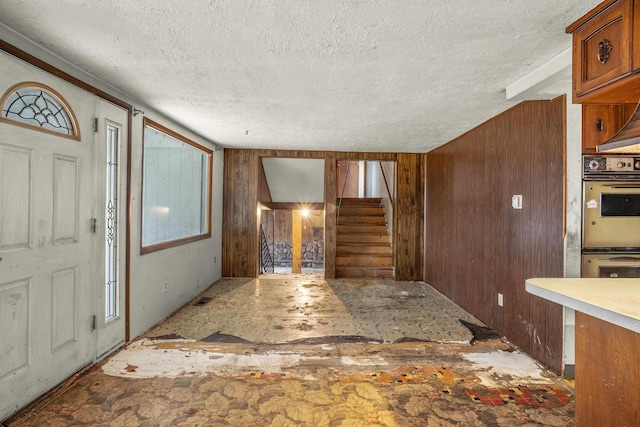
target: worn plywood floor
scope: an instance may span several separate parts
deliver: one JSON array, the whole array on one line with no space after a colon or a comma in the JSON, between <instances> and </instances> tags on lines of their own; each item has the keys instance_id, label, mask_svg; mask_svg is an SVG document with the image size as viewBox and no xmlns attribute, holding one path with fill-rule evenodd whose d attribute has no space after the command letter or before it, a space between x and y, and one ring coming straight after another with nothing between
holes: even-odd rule
<instances>
[{"instance_id":1,"label":"worn plywood floor","mask_svg":"<svg viewBox=\"0 0 640 427\"><path fill-rule=\"evenodd\" d=\"M357 337L361 340L392 342L403 340L460 343L469 343L472 338L470 331L459 323L459 318L476 324L480 322L423 282L397 282L389 280L324 280L318 275L272 275L254 279L222 279L198 297L204 305L188 305L150 332L157 335L174 335L206 341L211 334L232 335L254 343L283 343L325 337Z\"/></svg>"},{"instance_id":2,"label":"worn plywood floor","mask_svg":"<svg viewBox=\"0 0 640 427\"><path fill-rule=\"evenodd\" d=\"M416 426L573 425L573 391L560 379L493 334L477 320L424 283L377 280L325 280L316 275L275 275L252 279L222 279L189 304L125 348L51 396L11 419L9 425L66 426L72 425L295 426ZM476 340L467 325L471 325L477 337L480 330L486 338Z\"/></svg>"}]
</instances>

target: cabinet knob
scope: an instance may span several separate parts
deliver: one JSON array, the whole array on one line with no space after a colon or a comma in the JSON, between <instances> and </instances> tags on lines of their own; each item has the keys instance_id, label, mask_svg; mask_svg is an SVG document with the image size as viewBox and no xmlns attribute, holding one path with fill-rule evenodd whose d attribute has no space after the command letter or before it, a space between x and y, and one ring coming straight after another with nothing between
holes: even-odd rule
<instances>
[{"instance_id":1,"label":"cabinet knob","mask_svg":"<svg viewBox=\"0 0 640 427\"><path fill-rule=\"evenodd\" d=\"M610 52L612 51L613 47L609 41L605 39L603 39L603 40L599 42L598 48L597 59L603 64L605 64L608 60L610 56Z\"/></svg>"}]
</instances>

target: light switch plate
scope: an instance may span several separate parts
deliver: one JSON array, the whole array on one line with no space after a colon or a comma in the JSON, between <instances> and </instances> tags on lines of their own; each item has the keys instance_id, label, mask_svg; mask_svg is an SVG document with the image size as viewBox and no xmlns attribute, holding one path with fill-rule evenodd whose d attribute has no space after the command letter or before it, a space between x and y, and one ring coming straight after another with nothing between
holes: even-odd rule
<instances>
[{"instance_id":1,"label":"light switch plate","mask_svg":"<svg viewBox=\"0 0 640 427\"><path fill-rule=\"evenodd\" d=\"M522 209L522 195L513 195L512 198L512 208L515 209Z\"/></svg>"}]
</instances>

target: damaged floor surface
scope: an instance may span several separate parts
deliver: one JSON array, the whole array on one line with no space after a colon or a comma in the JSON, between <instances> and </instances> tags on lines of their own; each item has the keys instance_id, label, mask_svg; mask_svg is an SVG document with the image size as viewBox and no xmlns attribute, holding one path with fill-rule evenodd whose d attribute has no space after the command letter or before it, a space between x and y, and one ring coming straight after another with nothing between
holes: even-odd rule
<instances>
[{"instance_id":1,"label":"damaged floor surface","mask_svg":"<svg viewBox=\"0 0 640 427\"><path fill-rule=\"evenodd\" d=\"M114 355L8 421L10 426L137 426L483 426L565 426L574 424L573 390L558 377L543 368L425 283L381 280L325 280L316 275L272 275L254 279L222 279L189 304Z\"/></svg>"}]
</instances>

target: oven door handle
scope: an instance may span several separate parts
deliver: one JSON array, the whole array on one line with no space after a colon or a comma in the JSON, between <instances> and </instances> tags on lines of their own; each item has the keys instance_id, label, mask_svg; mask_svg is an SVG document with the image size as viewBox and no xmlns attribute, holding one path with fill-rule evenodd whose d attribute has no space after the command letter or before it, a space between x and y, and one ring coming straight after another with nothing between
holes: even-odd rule
<instances>
[{"instance_id":1,"label":"oven door handle","mask_svg":"<svg viewBox=\"0 0 640 427\"><path fill-rule=\"evenodd\" d=\"M624 256L616 256L618 257L614 257L600 258L599 261L610 262L636 262L640 261L640 257Z\"/></svg>"},{"instance_id":2,"label":"oven door handle","mask_svg":"<svg viewBox=\"0 0 640 427\"><path fill-rule=\"evenodd\" d=\"M601 185L604 187L616 189L640 189L640 184L632 183L626 184L616 183L614 184L607 184Z\"/></svg>"}]
</instances>

